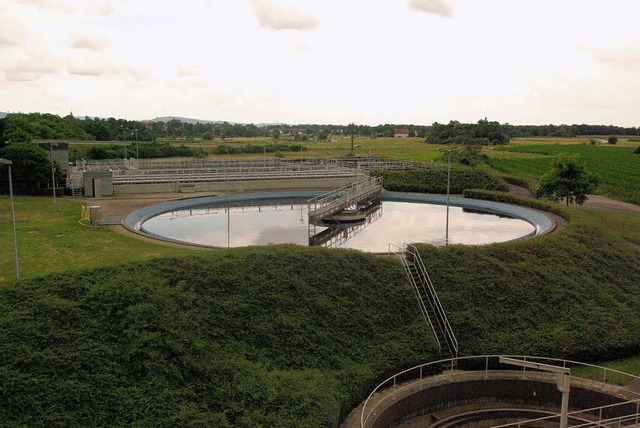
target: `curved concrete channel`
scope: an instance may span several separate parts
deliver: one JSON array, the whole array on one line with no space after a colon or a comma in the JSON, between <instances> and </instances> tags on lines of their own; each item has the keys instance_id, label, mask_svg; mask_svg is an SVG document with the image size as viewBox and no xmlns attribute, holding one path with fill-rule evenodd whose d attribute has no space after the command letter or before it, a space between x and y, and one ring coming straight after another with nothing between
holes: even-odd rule
<instances>
[{"instance_id":1,"label":"curved concrete channel","mask_svg":"<svg viewBox=\"0 0 640 428\"><path fill-rule=\"evenodd\" d=\"M142 226L144 222L156 216L166 213L179 210L221 206L229 204L241 204L258 203L276 200L284 200L302 202L322 194L322 192L314 191L294 191L290 192L275 192L240 194L221 196L215 196L175 200L144 208L130 214L123 221L124 227L136 233L164 241L185 244L184 242L146 232ZM489 201L454 197L450 197L449 202L450 206L479 211L523 220L535 227L534 231L517 239L549 233L555 228L555 222L543 213L519 206ZM391 192L383 191L379 196L381 201L407 202L437 205L447 205L447 197L442 195L435 195Z\"/></svg>"}]
</instances>

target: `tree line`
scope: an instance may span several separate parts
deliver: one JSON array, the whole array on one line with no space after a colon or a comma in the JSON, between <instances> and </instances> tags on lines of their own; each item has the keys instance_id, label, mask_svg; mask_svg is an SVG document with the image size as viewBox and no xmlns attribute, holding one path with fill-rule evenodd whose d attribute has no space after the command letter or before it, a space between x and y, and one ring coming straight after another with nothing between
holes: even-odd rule
<instances>
[{"instance_id":1,"label":"tree line","mask_svg":"<svg viewBox=\"0 0 640 428\"><path fill-rule=\"evenodd\" d=\"M318 140L322 141L334 136L393 137L396 128L408 129L410 137L424 138L428 142L440 144L456 143L495 144L505 144L510 138L543 136L572 137L579 135L612 135L631 136L640 135L640 128L598 125L511 125L483 119L474 124L452 121L447 124L434 123L430 126L399 124L387 124L374 126L351 124L347 125L289 124L270 124L262 125L221 122L189 123L174 119L167 122L151 121L135 121L112 118L77 118L72 115L62 116L44 113L10 113L0 121L0 144L7 142L29 142L35 140L56 140L133 141L153 141L164 138L195 139L211 140L217 138L221 140L234 137L248 138L261 137L278 139L283 136L296 141Z\"/></svg>"}]
</instances>

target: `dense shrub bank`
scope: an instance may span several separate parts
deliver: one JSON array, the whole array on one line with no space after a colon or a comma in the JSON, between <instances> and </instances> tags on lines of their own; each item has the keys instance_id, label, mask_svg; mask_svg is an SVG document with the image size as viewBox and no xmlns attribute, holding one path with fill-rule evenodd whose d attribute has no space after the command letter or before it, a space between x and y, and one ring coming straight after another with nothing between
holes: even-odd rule
<instances>
[{"instance_id":1,"label":"dense shrub bank","mask_svg":"<svg viewBox=\"0 0 640 428\"><path fill-rule=\"evenodd\" d=\"M86 154L89 159L116 159L130 157L138 157L141 159L179 157L204 157L206 152L201 148L192 148L183 144L178 146L170 144L166 142L142 142L138 143L132 143L128 145L117 144L109 145L98 145L90 147Z\"/></svg>"},{"instance_id":2,"label":"dense shrub bank","mask_svg":"<svg viewBox=\"0 0 640 428\"><path fill-rule=\"evenodd\" d=\"M465 198L485 200L524 206L543 211L551 212L569 220L573 211L565 209L564 207L557 204L535 199L521 197L508 193L493 191L489 191L481 189L465 189L462 193Z\"/></svg>"},{"instance_id":3,"label":"dense shrub bank","mask_svg":"<svg viewBox=\"0 0 640 428\"><path fill-rule=\"evenodd\" d=\"M392 171L373 171L371 176L376 176L383 177L385 189L392 191L436 193L443 194L447 192L447 170L424 169L426 170ZM456 167L451 169L450 184L450 192L456 194L462 193L463 189L475 188L504 191L508 191L508 186L506 182L500 178L490 174L482 170L460 167Z\"/></svg>"},{"instance_id":4,"label":"dense shrub bank","mask_svg":"<svg viewBox=\"0 0 640 428\"><path fill-rule=\"evenodd\" d=\"M233 154L254 154L265 153L288 152L297 152L306 151L308 148L300 144L272 143L274 144L256 145L258 144L234 145L220 145L216 147L214 152L216 155Z\"/></svg>"},{"instance_id":5,"label":"dense shrub bank","mask_svg":"<svg viewBox=\"0 0 640 428\"><path fill-rule=\"evenodd\" d=\"M533 179L528 179L511 175L503 174L499 176L509 184L517 186L533 191L537 186L537 180Z\"/></svg>"},{"instance_id":6,"label":"dense shrub bank","mask_svg":"<svg viewBox=\"0 0 640 428\"><path fill-rule=\"evenodd\" d=\"M581 361L595 361L639 354L640 348L640 290L638 283L640 276L640 252L623 241L582 220L580 215L572 215L572 224L560 233L522 241L477 247L453 245L446 249L420 245L424 259L459 341L463 354L508 353L569 358Z\"/></svg>"},{"instance_id":7,"label":"dense shrub bank","mask_svg":"<svg viewBox=\"0 0 640 428\"><path fill-rule=\"evenodd\" d=\"M86 426L223 426L321 427L334 426L384 375L434 357L432 341L398 262L357 252L286 246L273 246L218 252L193 258L167 259L88 272L63 274L6 286L0 289L0 362L0 417L3 426L53 427Z\"/></svg>"},{"instance_id":8,"label":"dense shrub bank","mask_svg":"<svg viewBox=\"0 0 640 428\"><path fill-rule=\"evenodd\" d=\"M436 358L434 344L400 264L393 259L356 252L284 245L219 251L87 271L54 275L0 286L0 419L4 426L55 427L80 426L227 426L320 427L335 426L383 378L404 368ZM594 361L640 354L640 252L593 221L589 212L492 191L466 190L464 196L527 204L534 208L551 210L572 222L559 233L521 241L483 246L418 246L459 341L462 354L516 353Z\"/></svg>"}]
</instances>

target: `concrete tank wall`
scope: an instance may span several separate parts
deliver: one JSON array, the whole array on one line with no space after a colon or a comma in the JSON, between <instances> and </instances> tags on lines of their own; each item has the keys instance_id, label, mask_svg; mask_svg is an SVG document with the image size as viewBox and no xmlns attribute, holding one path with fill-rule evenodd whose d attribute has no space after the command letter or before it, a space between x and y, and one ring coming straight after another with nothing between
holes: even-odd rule
<instances>
[{"instance_id":1,"label":"concrete tank wall","mask_svg":"<svg viewBox=\"0 0 640 428\"><path fill-rule=\"evenodd\" d=\"M400 398L381 410L368 427L379 428L393 426L415 417L445 410L463 407L468 411L470 407L481 408L491 403L500 403L503 407L507 402L514 407L521 407L543 409L558 411L561 400L561 395L554 382L525 379L488 379L462 381L428 387L417 392ZM622 403L626 399L598 391L572 385L569 406L570 410L593 408L609 404ZM602 418L614 417L634 412L633 404L605 410ZM511 421L500 421L504 423Z\"/></svg>"},{"instance_id":2,"label":"concrete tank wall","mask_svg":"<svg viewBox=\"0 0 640 428\"><path fill-rule=\"evenodd\" d=\"M351 177L329 178L297 179L284 179L262 180L202 182L188 183L160 183L138 184L121 184L113 185L113 195L118 196L137 194L172 193L182 193L186 194L198 192L206 192L217 193L230 192L261 191L284 189L332 189L339 188L362 179L361 175Z\"/></svg>"}]
</instances>

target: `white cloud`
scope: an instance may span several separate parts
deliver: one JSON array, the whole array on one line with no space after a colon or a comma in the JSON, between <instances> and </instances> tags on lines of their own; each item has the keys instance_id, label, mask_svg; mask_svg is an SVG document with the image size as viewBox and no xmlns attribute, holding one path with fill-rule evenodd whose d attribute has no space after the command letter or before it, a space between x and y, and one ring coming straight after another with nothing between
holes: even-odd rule
<instances>
[{"instance_id":1,"label":"white cloud","mask_svg":"<svg viewBox=\"0 0 640 428\"><path fill-rule=\"evenodd\" d=\"M409 8L416 11L423 12L449 18L453 17L454 13L453 7L450 3L445 0L408 0L407 4Z\"/></svg>"},{"instance_id":2,"label":"white cloud","mask_svg":"<svg viewBox=\"0 0 640 428\"><path fill-rule=\"evenodd\" d=\"M110 46L110 42L108 38L104 36L100 35L96 35L84 34L75 32L69 35L69 46L74 49L82 49L92 51L99 51L104 50Z\"/></svg>"},{"instance_id":3,"label":"white cloud","mask_svg":"<svg viewBox=\"0 0 640 428\"><path fill-rule=\"evenodd\" d=\"M85 13L99 16L108 17L112 15L116 11L116 7L114 3L107 1L91 3L87 4L84 9Z\"/></svg>"},{"instance_id":4,"label":"white cloud","mask_svg":"<svg viewBox=\"0 0 640 428\"><path fill-rule=\"evenodd\" d=\"M581 49L591 56L595 60L599 63L619 70L623 72L636 72L640 71L640 39L635 39L627 41L621 45L611 46L581 46Z\"/></svg>"},{"instance_id":5,"label":"white cloud","mask_svg":"<svg viewBox=\"0 0 640 428\"><path fill-rule=\"evenodd\" d=\"M121 72L121 70L111 64L98 63L94 59L93 61L73 62L67 65L67 69L69 73L77 75L86 76L108 76L117 74Z\"/></svg>"},{"instance_id":6,"label":"white cloud","mask_svg":"<svg viewBox=\"0 0 640 428\"><path fill-rule=\"evenodd\" d=\"M319 23L318 19L313 15L307 12L299 10L293 6L284 6L271 0L250 0L254 14L262 28L274 30L310 30L318 27Z\"/></svg>"},{"instance_id":7,"label":"white cloud","mask_svg":"<svg viewBox=\"0 0 640 428\"><path fill-rule=\"evenodd\" d=\"M24 24L16 17L4 16L0 15L0 48L5 47L17 47L22 46L27 43L25 35L27 34L27 30Z\"/></svg>"},{"instance_id":8,"label":"white cloud","mask_svg":"<svg viewBox=\"0 0 640 428\"><path fill-rule=\"evenodd\" d=\"M63 65L61 61L52 56L47 52L43 50L39 50L31 52L27 55L8 58L5 64L4 73L6 79L10 81L34 81L38 80L44 76L57 73L61 70Z\"/></svg>"},{"instance_id":9,"label":"white cloud","mask_svg":"<svg viewBox=\"0 0 640 428\"><path fill-rule=\"evenodd\" d=\"M0 111L37 111L67 114L71 109L78 114L135 118L174 115L247 122L385 123L427 124L452 120L475 121L483 117L508 123L605 122L623 125L637 125L640 109L634 95L640 91L640 42L636 31L640 5L637 0L610 0L608 7L577 0L543 0L516 2L509 0L458 1L454 0L410 0L374 2L364 0L183 0L179 5L151 0L2 0L0 11L0 86L3 92ZM432 19L425 23L425 14L454 19Z\"/></svg>"},{"instance_id":10,"label":"white cloud","mask_svg":"<svg viewBox=\"0 0 640 428\"><path fill-rule=\"evenodd\" d=\"M193 64L187 65L177 64L178 77L202 77L203 69L204 67L200 64Z\"/></svg>"}]
</instances>

